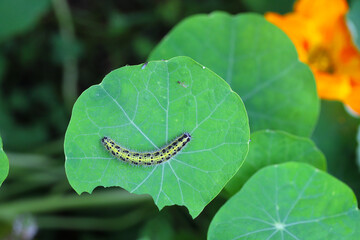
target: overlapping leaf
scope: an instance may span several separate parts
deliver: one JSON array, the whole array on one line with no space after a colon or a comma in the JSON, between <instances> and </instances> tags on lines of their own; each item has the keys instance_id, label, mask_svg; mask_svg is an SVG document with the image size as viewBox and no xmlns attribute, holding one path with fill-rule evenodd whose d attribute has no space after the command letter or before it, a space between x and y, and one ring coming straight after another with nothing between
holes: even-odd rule
<instances>
[{"instance_id":1,"label":"overlapping leaf","mask_svg":"<svg viewBox=\"0 0 360 240\"><path fill-rule=\"evenodd\" d=\"M304 163L291 162L279 165L272 165L259 171L245 184L243 188L224 205L215 216L208 231L208 239L220 239L224 240L231 239L314 239L341 240L348 239L358 239L360 226L360 216L354 193L344 184L330 175Z\"/></svg>"},{"instance_id":2,"label":"overlapping leaf","mask_svg":"<svg viewBox=\"0 0 360 240\"><path fill-rule=\"evenodd\" d=\"M265 129L277 129L304 136L310 136L317 119L319 107L314 78L309 68L298 60L297 52L289 38L279 29L265 20L262 16L254 14L241 14L234 16L224 13L217 12L209 15L199 15L188 18L176 26L160 43L150 55L151 60L167 59L176 56L189 56L200 63L211 69L227 81L235 92L239 94L244 102L250 119L251 131Z\"/></svg>"},{"instance_id":3,"label":"overlapping leaf","mask_svg":"<svg viewBox=\"0 0 360 240\"><path fill-rule=\"evenodd\" d=\"M233 92L227 83L211 71L187 57L178 57L167 61L154 61L142 66L127 66L114 71L107 75L101 84L90 87L76 101L65 139L66 171L69 182L78 193L91 192L96 186L120 186L133 193L150 194L160 209L167 205L185 205L193 217L197 216L202 210L219 192L240 167L248 151L249 131L248 119L243 103L237 94ZM104 136L108 136L124 147L139 151L155 151L184 132L189 132L193 138L179 154L164 163L149 167L136 167L113 158L102 146L100 140Z\"/></svg>"},{"instance_id":4,"label":"overlapping leaf","mask_svg":"<svg viewBox=\"0 0 360 240\"><path fill-rule=\"evenodd\" d=\"M225 187L228 193L235 194L254 173L262 168L267 166L291 161L308 163L321 170L326 170L326 160L324 156L321 152L310 139L295 136L285 132L279 131L263 130L265 131L258 131L252 134L251 137L249 152L245 162L236 174Z\"/></svg>"}]
</instances>

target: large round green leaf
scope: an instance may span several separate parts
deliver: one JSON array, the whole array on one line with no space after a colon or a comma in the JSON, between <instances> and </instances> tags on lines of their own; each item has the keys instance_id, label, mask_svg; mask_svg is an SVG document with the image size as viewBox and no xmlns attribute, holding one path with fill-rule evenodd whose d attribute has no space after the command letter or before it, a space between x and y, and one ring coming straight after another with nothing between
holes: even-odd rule
<instances>
[{"instance_id":1,"label":"large round green leaf","mask_svg":"<svg viewBox=\"0 0 360 240\"><path fill-rule=\"evenodd\" d=\"M114 71L107 75L101 84L90 87L76 101L65 138L66 171L69 182L78 193L91 192L96 186L120 186L133 193L143 194L147 193L151 195L159 209L167 205L185 205L193 217L197 216L202 210L221 190L240 167L248 151L249 133L248 118L243 104L239 96L233 92L227 83L211 71L187 57L178 57L167 61L150 61L147 65L127 66ZM110 137L125 147L139 151L152 151L160 148L184 132L189 132L193 138L179 154L164 163L149 167L136 167L113 158L101 144L100 139L104 136Z\"/></svg>"},{"instance_id":2,"label":"large round green leaf","mask_svg":"<svg viewBox=\"0 0 360 240\"><path fill-rule=\"evenodd\" d=\"M254 175L237 194L232 197L219 211L212 220L208 233L208 239L294 239L302 239L315 240L324 239L331 240L358 239L360 232L360 216L357 206L356 198L350 188L330 175L304 163L291 162L279 165L272 165L261 170Z\"/></svg>"},{"instance_id":3,"label":"large round green leaf","mask_svg":"<svg viewBox=\"0 0 360 240\"><path fill-rule=\"evenodd\" d=\"M262 16L254 14L242 14L234 16L219 12L208 15L199 15L188 18L176 26L161 42L150 55L151 60L167 59L176 56L189 56L212 70L226 80L235 92L239 94L244 102L250 119L251 130L272 129L284 130L298 135L310 136L316 122L319 110L319 105L314 78L309 68L298 60L297 52L289 38L279 29L265 20Z\"/></svg>"},{"instance_id":4,"label":"large round green leaf","mask_svg":"<svg viewBox=\"0 0 360 240\"><path fill-rule=\"evenodd\" d=\"M0 187L1 185L7 176L8 175L9 167L9 163L6 155L4 151L3 150L3 146L1 136L0 139Z\"/></svg>"},{"instance_id":5,"label":"large round green leaf","mask_svg":"<svg viewBox=\"0 0 360 240\"><path fill-rule=\"evenodd\" d=\"M322 153L309 138L298 137L285 132L280 131L262 130L251 134L251 139L249 153L243 165L236 174L225 187L228 193L233 194L239 191L245 182L257 171L266 166L292 161L297 162L304 162L310 164L319 169L326 170L326 159Z\"/></svg>"}]
</instances>

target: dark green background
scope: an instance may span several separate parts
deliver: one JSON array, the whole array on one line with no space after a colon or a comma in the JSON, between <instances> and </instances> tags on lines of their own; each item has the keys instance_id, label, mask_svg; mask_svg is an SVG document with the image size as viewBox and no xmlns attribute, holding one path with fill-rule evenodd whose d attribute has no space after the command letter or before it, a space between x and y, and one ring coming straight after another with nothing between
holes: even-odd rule
<instances>
[{"instance_id":1,"label":"dark green background","mask_svg":"<svg viewBox=\"0 0 360 240\"><path fill-rule=\"evenodd\" d=\"M0 190L0 238L10 235L14 218L20 222L24 231L36 225L39 229L36 239L135 239L146 235L150 239L204 239L210 222L216 212L227 199L220 195L206 207L199 217L193 221L184 207L167 207L159 213L149 197L128 194L117 189L96 189L93 195L77 196L71 188L66 178L64 168L63 141L73 102L78 95L90 86L99 83L108 72L128 64L139 64L145 61L151 51L167 32L181 20L196 13L209 13L216 10L221 10L234 14L253 11L261 13L271 10L283 13L291 10L293 1L261 0L254 1L246 0L204 0L200 1L184 0L155 1L145 0L121 1L112 1L16 0L12 1L0 0L0 132L10 163L10 173ZM327 158L329 172L349 184L358 195L359 191L360 174L355 162L356 132L359 121L349 116L340 103L323 102L320 121L313 138ZM70 19L66 9L70 9Z\"/></svg>"}]
</instances>

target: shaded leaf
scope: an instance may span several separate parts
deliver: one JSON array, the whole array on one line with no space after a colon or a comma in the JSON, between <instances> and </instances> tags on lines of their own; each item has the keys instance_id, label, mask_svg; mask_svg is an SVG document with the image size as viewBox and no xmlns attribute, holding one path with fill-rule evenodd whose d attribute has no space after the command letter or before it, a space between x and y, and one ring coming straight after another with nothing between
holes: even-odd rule
<instances>
[{"instance_id":1,"label":"shaded leaf","mask_svg":"<svg viewBox=\"0 0 360 240\"><path fill-rule=\"evenodd\" d=\"M251 135L251 140L248 155L245 162L236 174L225 187L228 193L233 194L240 190L246 181L255 173L262 168L267 166L291 161L298 162L305 162L321 170L326 170L326 160L324 156L321 152L310 139L295 136L285 132L279 131L263 130L265 131L258 131L252 134Z\"/></svg>"},{"instance_id":2,"label":"shaded leaf","mask_svg":"<svg viewBox=\"0 0 360 240\"><path fill-rule=\"evenodd\" d=\"M356 163L356 136L357 128L360 122L360 120L350 115L345 111L344 106L341 102L321 100L321 112L320 117L312 138L321 151L323 152L327 160L327 164L328 172L337 178L349 185L357 195L358 199L360 196L360 173Z\"/></svg>"},{"instance_id":3,"label":"shaded leaf","mask_svg":"<svg viewBox=\"0 0 360 240\"><path fill-rule=\"evenodd\" d=\"M360 216L354 194L348 186L328 174L317 169L307 164L291 162L279 165L272 165L259 171L245 184L243 188L224 205L215 216L208 231L208 239L310 239L335 239L357 239L359 235L360 223Z\"/></svg>"},{"instance_id":4,"label":"shaded leaf","mask_svg":"<svg viewBox=\"0 0 360 240\"><path fill-rule=\"evenodd\" d=\"M5 74L7 66L7 62L5 57L1 52L0 54L0 83L2 82L3 78L3 77Z\"/></svg>"},{"instance_id":5,"label":"shaded leaf","mask_svg":"<svg viewBox=\"0 0 360 240\"><path fill-rule=\"evenodd\" d=\"M165 206L177 204L186 206L193 217L197 216L202 210L221 190L240 167L248 151L249 132L248 119L244 106L238 95L231 90L228 84L211 71L187 57L178 57L167 61L158 61L150 62L146 65L129 66L118 69L107 75L101 84L90 87L76 101L65 138L66 171L69 182L78 193L91 192L98 186L108 187L113 186L123 187L130 192L140 194L149 193L160 210ZM142 152L157 150L184 132L189 132L192 138L186 147L174 157L164 163L148 167L136 167L115 159L102 146L100 140L103 136L108 136L124 147Z\"/></svg>"},{"instance_id":6,"label":"shaded leaf","mask_svg":"<svg viewBox=\"0 0 360 240\"><path fill-rule=\"evenodd\" d=\"M170 223L170 219L164 217L158 216L157 217L147 222L146 223L143 228L139 237L138 240L145 240L160 239L158 240L165 239L174 239L175 237L175 233L173 228L171 224Z\"/></svg>"}]
</instances>

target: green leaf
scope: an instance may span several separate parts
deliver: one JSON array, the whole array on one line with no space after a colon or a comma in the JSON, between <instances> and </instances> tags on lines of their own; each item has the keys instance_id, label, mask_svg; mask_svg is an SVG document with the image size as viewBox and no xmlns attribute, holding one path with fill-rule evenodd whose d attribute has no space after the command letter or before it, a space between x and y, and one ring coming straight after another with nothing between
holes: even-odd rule
<instances>
[{"instance_id":1,"label":"green leaf","mask_svg":"<svg viewBox=\"0 0 360 240\"><path fill-rule=\"evenodd\" d=\"M232 195L239 191L246 181L255 173L262 168L267 166L291 161L298 162L305 162L321 170L326 170L326 160L324 156L321 152L310 139L295 136L285 132L265 130L263 131L259 131L251 134L251 140L248 155L245 162L236 174L225 187L228 193L232 194Z\"/></svg>"},{"instance_id":2,"label":"green leaf","mask_svg":"<svg viewBox=\"0 0 360 240\"><path fill-rule=\"evenodd\" d=\"M1 185L7 176L8 175L9 167L9 163L6 155L3 149L3 146L1 136L0 139L0 187Z\"/></svg>"},{"instance_id":3,"label":"green leaf","mask_svg":"<svg viewBox=\"0 0 360 240\"><path fill-rule=\"evenodd\" d=\"M348 27L351 33L353 42L354 42L358 49L360 50L360 0L356 0L351 2L350 9L346 16L347 24Z\"/></svg>"},{"instance_id":4,"label":"green leaf","mask_svg":"<svg viewBox=\"0 0 360 240\"><path fill-rule=\"evenodd\" d=\"M234 16L224 13L215 12L209 15L199 15L188 18L177 25L161 42L150 55L151 60L167 59L179 55L188 56L214 71L228 82L234 91L240 95L245 104L250 120L251 130L274 129L283 130L297 135L310 136L316 122L319 110L319 105L314 78L309 68L298 60L297 52L289 38L279 29L265 20L262 16L254 14L241 14Z\"/></svg>"},{"instance_id":5,"label":"green leaf","mask_svg":"<svg viewBox=\"0 0 360 240\"><path fill-rule=\"evenodd\" d=\"M358 239L360 226L360 216L357 206L356 198L350 188L330 175L304 163L289 162L284 164L270 166L261 170L252 177L237 194L232 197L218 212L211 222L208 233L208 239L308 239L324 239L331 240Z\"/></svg>"},{"instance_id":6,"label":"green leaf","mask_svg":"<svg viewBox=\"0 0 360 240\"><path fill-rule=\"evenodd\" d=\"M49 8L50 4L50 0L0 0L0 42L14 36L15 35L23 32L34 26L40 18Z\"/></svg>"},{"instance_id":7,"label":"green leaf","mask_svg":"<svg viewBox=\"0 0 360 240\"><path fill-rule=\"evenodd\" d=\"M193 218L197 216L202 210L222 189L240 167L248 151L249 133L248 120L244 105L238 95L232 91L228 84L211 71L187 57L179 57L166 61L158 61L150 62L146 65L128 66L116 70L107 75L101 84L90 87L76 101L65 138L66 171L69 182L78 193L91 192L98 186L119 186L133 193L142 194L146 193L151 195L159 209L174 204L187 206ZM193 138L182 151L170 160L158 165L147 167L136 167L115 159L105 150L100 141L103 136L111 137L115 142L128 148L139 151L153 151L165 145L184 132L189 132Z\"/></svg>"}]
</instances>

